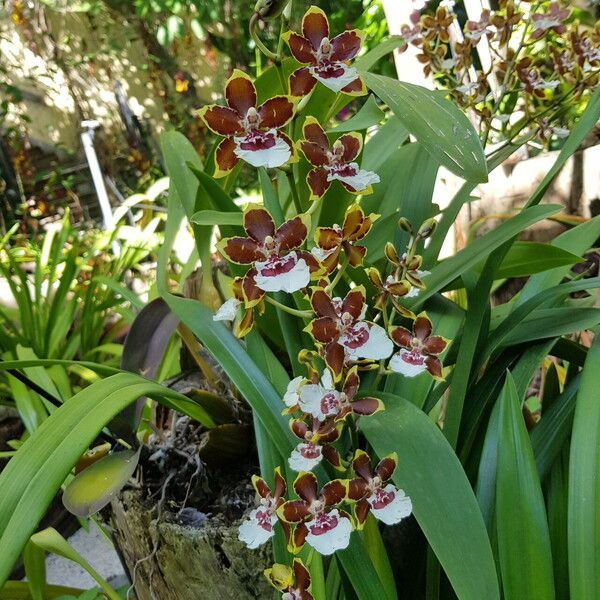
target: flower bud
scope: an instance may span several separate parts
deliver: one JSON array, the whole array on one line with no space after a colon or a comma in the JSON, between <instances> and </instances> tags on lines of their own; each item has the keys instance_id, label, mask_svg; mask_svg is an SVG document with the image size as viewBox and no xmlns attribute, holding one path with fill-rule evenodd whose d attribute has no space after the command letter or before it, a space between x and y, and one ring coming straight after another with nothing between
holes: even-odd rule
<instances>
[{"instance_id":1,"label":"flower bud","mask_svg":"<svg viewBox=\"0 0 600 600\"><path fill-rule=\"evenodd\" d=\"M279 16L282 12L289 2L289 0L258 0L254 9L255 13L263 20L270 20Z\"/></svg>"},{"instance_id":2,"label":"flower bud","mask_svg":"<svg viewBox=\"0 0 600 600\"><path fill-rule=\"evenodd\" d=\"M398 222L398 224L399 228L412 235L413 231L412 226L409 221L405 218L401 217Z\"/></svg>"},{"instance_id":3,"label":"flower bud","mask_svg":"<svg viewBox=\"0 0 600 600\"><path fill-rule=\"evenodd\" d=\"M431 236L435 230L437 226L437 222L434 218L430 218L424 222L421 226L418 231L418 235L421 239L425 239Z\"/></svg>"}]
</instances>

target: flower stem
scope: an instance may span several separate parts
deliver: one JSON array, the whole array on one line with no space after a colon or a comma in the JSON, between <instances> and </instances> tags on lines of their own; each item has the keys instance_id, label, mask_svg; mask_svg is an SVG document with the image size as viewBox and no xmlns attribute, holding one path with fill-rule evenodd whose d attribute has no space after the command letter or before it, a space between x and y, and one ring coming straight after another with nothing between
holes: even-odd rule
<instances>
[{"instance_id":1,"label":"flower stem","mask_svg":"<svg viewBox=\"0 0 600 600\"><path fill-rule=\"evenodd\" d=\"M312 215L316 210L320 204L321 198L319 198L311 203L311 204L306 212L307 215Z\"/></svg>"},{"instance_id":2,"label":"flower stem","mask_svg":"<svg viewBox=\"0 0 600 600\"><path fill-rule=\"evenodd\" d=\"M273 298L265 294L265 300L269 303L278 308L293 315L308 319L313 317L313 312L308 310L300 310L289 307L279 302Z\"/></svg>"},{"instance_id":3,"label":"flower stem","mask_svg":"<svg viewBox=\"0 0 600 600\"><path fill-rule=\"evenodd\" d=\"M284 170L290 186L291 193L295 208L298 214L302 212L300 200L297 189L291 166Z\"/></svg>"},{"instance_id":4,"label":"flower stem","mask_svg":"<svg viewBox=\"0 0 600 600\"><path fill-rule=\"evenodd\" d=\"M326 291L331 292L340 281L349 263L348 257L345 257L344 261L335 276L331 283L327 286Z\"/></svg>"},{"instance_id":5,"label":"flower stem","mask_svg":"<svg viewBox=\"0 0 600 600\"><path fill-rule=\"evenodd\" d=\"M278 55L269 50L260 39L256 31L256 25L258 21L258 14L254 13L250 19L249 26L249 30L250 34L256 45L265 56L270 59L274 61L278 61Z\"/></svg>"},{"instance_id":6,"label":"flower stem","mask_svg":"<svg viewBox=\"0 0 600 600\"><path fill-rule=\"evenodd\" d=\"M325 126L334 115L335 110L340 94L338 91L330 107L324 120L324 124Z\"/></svg>"}]
</instances>

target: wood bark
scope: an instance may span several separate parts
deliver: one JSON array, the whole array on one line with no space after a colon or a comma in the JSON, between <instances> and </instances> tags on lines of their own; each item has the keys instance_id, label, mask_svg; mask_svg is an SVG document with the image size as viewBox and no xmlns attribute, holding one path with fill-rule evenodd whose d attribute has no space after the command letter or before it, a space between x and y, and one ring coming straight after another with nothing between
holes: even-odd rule
<instances>
[{"instance_id":1,"label":"wood bark","mask_svg":"<svg viewBox=\"0 0 600 600\"><path fill-rule=\"evenodd\" d=\"M236 538L240 521L228 524L219 516L207 518L196 528L175 523L177 516L164 511L158 523L151 505L145 505L138 490L127 490L112 502L112 522L115 542L128 569L138 600L241 600L272 597L272 590L263 575L263 570L271 564L269 543L255 551L248 549Z\"/></svg>"}]
</instances>

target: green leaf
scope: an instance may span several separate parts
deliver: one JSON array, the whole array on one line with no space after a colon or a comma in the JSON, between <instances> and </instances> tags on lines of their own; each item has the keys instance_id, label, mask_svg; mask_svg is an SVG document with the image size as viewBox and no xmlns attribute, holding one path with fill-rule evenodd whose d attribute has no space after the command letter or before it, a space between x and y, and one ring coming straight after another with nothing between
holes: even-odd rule
<instances>
[{"instance_id":1,"label":"green leaf","mask_svg":"<svg viewBox=\"0 0 600 600\"><path fill-rule=\"evenodd\" d=\"M53 528L48 528L31 536L31 543L39 547L45 551L53 553L76 563L86 571L102 589L107 598L111 600L121 600L119 595L79 553Z\"/></svg>"},{"instance_id":2,"label":"green leaf","mask_svg":"<svg viewBox=\"0 0 600 600\"><path fill-rule=\"evenodd\" d=\"M347 132L361 131L380 123L384 116L384 113L378 105L373 95L369 95L366 101L356 114L332 129L327 130L327 133L337 134Z\"/></svg>"},{"instance_id":3,"label":"green leaf","mask_svg":"<svg viewBox=\"0 0 600 600\"><path fill-rule=\"evenodd\" d=\"M380 215L362 244L368 248L367 261L372 264L384 256L384 245L381 240L395 240L398 229L398 220L401 215L406 217L416 228L429 216L438 164L419 143L411 143L403 146L393 153L379 171L381 183L375 186L373 195L362 198L361 204L366 212L374 212Z\"/></svg>"},{"instance_id":4,"label":"green leaf","mask_svg":"<svg viewBox=\"0 0 600 600\"><path fill-rule=\"evenodd\" d=\"M25 572L25 576L27 580L31 594L32 600L44 600L45 597L44 590L46 583L46 579L45 556L44 552L30 542L28 542L23 552L23 561Z\"/></svg>"},{"instance_id":5,"label":"green leaf","mask_svg":"<svg viewBox=\"0 0 600 600\"><path fill-rule=\"evenodd\" d=\"M120 373L94 383L69 399L40 425L19 449L0 474L0 546L3 550L0 554L0 585L6 581L17 558L56 493L76 462L96 437L105 424L127 405L144 395L154 398L170 408L211 421L203 410L187 398L169 389L133 374Z\"/></svg>"},{"instance_id":6,"label":"green leaf","mask_svg":"<svg viewBox=\"0 0 600 600\"><path fill-rule=\"evenodd\" d=\"M0 600L33 600L27 582L15 581L7 581L4 586L0 589ZM67 596L74 597L78 597L85 590L63 586L47 585L43 588L45 600L53 600Z\"/></svg>"},{"instance_id":7,"label":"green leaf","mask_svg":"<svg viewBox=\"0 0 600 600\"><path fill-rule=\"evenodd\" d=\"M518 393L511 375L508 373L500 401L496 495L496 515L499 559L502 575L502 584L506 600L519 600L525 598L554 598L554 588L550 540L543 497L529 438L522 415Z\"/></svg>"},{"instance_id":8,"label":"green leaf","mask_svg":"<svg viewBox=\"0 0 600 600\"><path fill-rule=\"evenodd\" d=\"M191 218L191 222L200 225L227 225L242 226L243 222L243 216L241 212L224 212L213 210L202 210L193 214Z\"/></svg>"},{"instance_id":9,"label":"green leaf","mask_svg":"<svg viewBox=\"0 0 600 600\"><path fill-rule=\"evenodd\" d=\"M600 597L600 493L600 404L598 400L598 391L600 387L600 336L597 335L587 357L582 374L581 385L578 393L570 445L568 509L568 533L569 575L571 595L572 600L581 600Z\"/></svg>"},{"instance_id":10,"label":"green leaf","mask_svg":"<svg viewBox=\"0 0 600 600\"><path fill-rule=\"evenodd\" d=\"M592 247L600 236L600 216L596 216L588 221L577 226L561 234L551 242L551 245L566 251L579 255L583 255L588 249ZM515 300L515 306L519 306L533 296L547 289L560 283L570 270L570 267L563 266L555 268L549 271L533 275L528 281Z\"/></svg>"},{"instance_id":11,"label":"green leaf","mask_svg":"<svg viewBox=\"0 0 600 600\"><path fill-rule=\"evenodd\" d=\"M384 401L387 410L361 421L359 426L379 457L384 456L392 452L399 452L398 466L393 476L394 483L411 497L414 514L449 579L456 594L460 600L492 600L499 597L497 578L492 553L484 523L476 500L468 480L454 452L441 432L425 414L411 403L396 395L380 392L372 392Z\"/></svg>"},{"instance_id":12,"label":"green leaf","mask_svg":"<svg viewBox=\"0 0 600 600\"><path fill-rule=\"evenodd\" d=\"M453 256L441 262L432 269L432 273L424 278L427 289L420 293L412 308L421 307L426 300L449 284L455 278L471 268L494 250L530 226L560 211L561 207L557 205L542 205L529 208L524 210L485 235L475 240Z\"/></svg>"},{"instance_id":13,"label":"green leaf","mask_svg":"<svg viewBox=\"0 0 600 600\"><path fill-rule=\"evenodd\" d=\"M525 277L535 273L545 271L553 268L572 265L584 261L581 257L572 253L550 244L535 242L517 241L512 245L501 264L496 275L497 279L517 277Z\"/></svg>"},{"instance_id":14,"label":"green leaf","mask_svg":"<svg viewBox=\"0 0 600 600\"><path fill-rule=\"evenodd\" d=\"M87 518L99 511L105 506L117 495L134 473L138 463L141 450L141 445L137 452L130 450L121 451L110 454L97 461L76 475L74 479L69 483L62 496L62 501L67 510L76 516Z\"/></svg>"},{"instance_id":15,"label":"green leaf","mask_svg":"<svg viewBox=\"0 0 600 600\"><path fill-rule=\"evenodd\" d=\"M513 345L530 341L561 336L596 327L600 322L600 309L594 308L588 308L560 307L562 308L539 309L521 322L518 328L512 330L502 341L502 345Z\"/></svg>"},{"instance_id":16,"label":"green leaf","mask_svg":"<svg viewBox=\"0 0 600 600\"><path fill-rule=\"evenodd\" d=\"M384 41L378 44L372 49L355 60L354 65L359 71L368 71L383 57L390 53L397 48L406 45L406 41L399 36L390 36Z\"/></svg>"},{"instance_id":17,"label":"green leaf","mask_svg":"<svg viewBox=\"0 0 600 600\"><path fill-rule=\"evenodd\" d=\"M428 152L451 171L467 180L487 181L487 167L482 147L476 132L468 119L460 109L450 101L443 98L440 94L413 84L401 82L386 76L364 73L366 85L379 96L390 108L394 114L425 148Z\"/></svg>"}]
</instances>

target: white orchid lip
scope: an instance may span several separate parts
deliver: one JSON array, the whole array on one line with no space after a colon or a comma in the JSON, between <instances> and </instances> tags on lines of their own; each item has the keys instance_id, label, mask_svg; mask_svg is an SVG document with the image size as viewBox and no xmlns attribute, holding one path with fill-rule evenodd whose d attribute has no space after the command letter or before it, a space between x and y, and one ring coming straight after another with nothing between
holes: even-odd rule
<instances>
[{"instance_id":1,"label":"white orchid lip","mask_svg":"<svg viewBox=\"0 0 600 600\"><path fill-rule=\"evenodd\" d=\"M403 490L399 490L390 483L383 488L376 488L373 493L367 500L371 507L371 511L376 518L386 524L391 525L398 523L404 518L410 515L412 511L412 503L410 498L405 494Z\"/></svg>"},{"instance_id":2,"label":"white orchid lip","mask_svg":"<svg viewBox=\"0 0 600 600\"><path fill-rule=\"evenodd\" d=\"M402 349L392 357L389 364L390 369L407 377L414 377L424 372L427 368L425 356L417 352L404 349Z\"/></svg>"},{"instance_id":3,"label":"white orchid lip","mask_svg":"<svg viewBox=\"0 0 600 600\"><path fill-rule=\"evenodd\" d=\"M321 262L330 256L336 249L336 247L326 250L322 249L316 246L311 249L311 252L316 259Z\"/></svg>"},{"instance_id":4,"label":"white orchid lip","mask_svg":"<svg viewBox=\"0 0 600 600\"><path fill-rule=\"evenodd\" d=\"M322 422L326 417L338 414L340 410L340 394L337 390L325 387L320 384L308 384L302 387L300 394L299 404L302 411L311 415Z\"/></svg>"},{"instance_id":5,"label":"white orchid lip","mask_svg":"<svg viewBox=\"0 0 600 600\"><path fill-rule=\"evenodd\" d=\"M369 186L380 182L380 177L376 173L359 168L358 164L353 162L341 165L334 165L328 169L327 180L332 181L336 179L345 183L357 191L362 191L368 188Z\"/></svg>"},{"instance_id":6,"label":"white orchid lip","mask_svg":"<svg viewBox=\"0 0 600 600\"><path fill-rule=\"evenodd\" d=\"M336 508L328 512L320 512L316 514L313 520L307 523L308 533L305 541L322 555L331 555L337 550L345 549L349 545L350 537L353 529L352 524L346 516L340 514Z\"/></svg>"},{"instance_id":7,"label":"white orchid lip","mask_svg":"<svg viewBox=\"0 0 600 600\"><path fill-rule=\"evenodd\" d=\"M230 298L220 306L216 313L212 316L214 321L233 321L241 304L241 302L235 298Z\"/></svg>"},{"instance_id":8,"label":"white orchid lip","mask_svg":"<svg viewBox=\"0 0 600 600\"><path fill-rule=\"evenodd\" d=\"M321 447L315 444L308 442L298 444L291 454L288 460L288 463L291 469L297 472L310 471L320 463L323 457Z\"/></svg>"},{"instance_id":9,"label":"white orchid lip","mask_svg":"<svg viewBox=\"0 0 600 600\"><path fill-rule=\"evenodd\" d=\"M282 257L275 254L263 262L256 262L255 266L257 270L257 274L254 279L257 286L264 291L271 292L284 291L290 293L297 291L307 286L310 280L310 270L306 262L303 258L299 259L296 252L292 252Z\"/></svg>"},{"instance_id":10,"label":"white orchid lip","mask_svg":"<svg viewBox=\"0 0 600 600\"><path fill-rule=\"evenodd\" d=\"M288 385L285 393L283 397L283 401L286 406L291 408L297 405L300 397L300 391L306 381L304 377L298 376L290 381Z\"/></svg>"},{"instance_id":11,"label":"white orchid lip","mask_svg":"<svg viewBox=\"0 0 600 600\"><path fill-rule=\"evenodd\" d=\"M355 68L347 65L341 62L331 61L324 61L315 66L310 66L309 71L317 80L330 89L335 92L339 92L348 85L358 78L358 73Z\"/></svg>"},{"instance_id":12,"label":"white orchid lip","mask_svg":"<svg viewBox=\"0 0 600 600\"><path fill-rule=\"evenodd\" d=\"M248 518L239 526L238 539L247 545L249 549L254 549L267 542L274 534L274 526L277 521L277 517L274 511L271 507L259 507L251 512Z\"/></svg>"},{"instance_id":13,"label":"white orchid lip","mask_svg":"<svg viewBox=\"0 0 600 600\"><path fill-rule=\"evenodd\" d=\"M254 130L243 136L233 138L236 145L234 152L237 157L242 159L255 167L260 167L273 168L281 166L287 162L291 156L291 149L287 142L278 134L276 129L271 129L265 132Z\"/></svg>"},{"instance_id":14,"label":"white orchid lip","mask_svg":"<svg viewBox=\"0 0 600 600\"><path fill-rule=\"evenodd\" d=\"M345 347L347 360L353 360L364 359L377 360L387 358L393 352L393 343L389 338L384 328L374 323L359 322L347 329L339 339L339 343Z\"/></svg>"}]
</instances>

